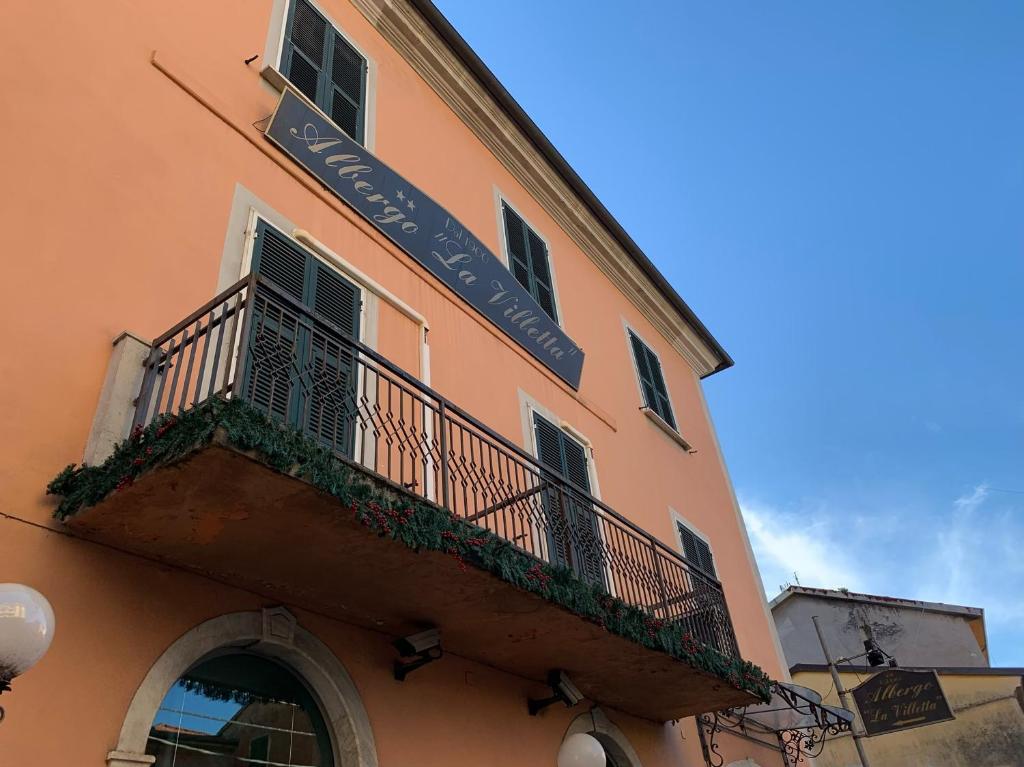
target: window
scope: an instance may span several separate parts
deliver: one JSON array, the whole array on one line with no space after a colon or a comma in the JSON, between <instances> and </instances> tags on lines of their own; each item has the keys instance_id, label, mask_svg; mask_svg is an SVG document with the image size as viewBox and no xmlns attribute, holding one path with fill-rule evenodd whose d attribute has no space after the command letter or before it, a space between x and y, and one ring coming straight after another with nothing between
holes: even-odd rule
<instances>
[{"instance_id":1,"label":"window","mask_svg":"<svg viewBox=\"0 0 1024 767\"><path fill-rule=\"evenodd\" d=\"M260 220L257 225L251 270L272 282L275 289L259 292L254 303L241 396L262 411L306 432L337 452L347 456L354 455L357 396L356 363L352 345L344 343L345 338L359 339L360 289L282 233Z\"/></svg>"},{"instance_id":2,"label":"window","mask_svg":"<svg viewBox=\"0 0 1024 767\"><path fill-rule=\"evenodd\" d=\"M701 571L713 577L717 578L716 572L709 544L684 525L677 522L684 558Z\"/></svg>"},{"instance_id":3,"label":"window","mask_svg":"<svg viewBox=\"0 0 1024 767\"><path fill-rule=\"evenodd\" d=\"M666 423L674 429L677 428L658 356L630 329L628 332L637 373L643 394L645 406L654 412Z\"/></svg>"},{"instance_id":4,"label":"window","mask_svg":"<svg viewBox=\"0 0 1024 767\"><path fill-rule=\"evenodd\" d=\"M604 585L603 552L595 511L589 497L591 486L586 447L551 422L535 413L534 424L538 459L541 465L555 473L554 477L541 477L541 496L544 509L550 561L570 568L583 578L597 585ZM560 480L566 478L571 485L566 489Z\"/></svg>"},{"instance_id":5,"label":"window","mask_svg":"<svg viewBox=\"0 0 1024 767\"><path fill-rule=\"evenodd\" d=\"M520 284L527 289L548 316L558 323L548 252L546 244L509 205L503 202L502 207L506 239L509 269Z\"/></svg>"},{"instance_id":6,"label":"window","mask_svg":"<svg viewBox=\"0 0 1024 767\"><path fill-rule=\"evenodd\" d=\"M202 661L180 677L163 698L149 733L146 754L156 757L155 766L188 765L195 767L216 767L229 764L244 764L249 766L294 764L312 767L333 767L331 740L324 718L305 684L282 664L252 653L232 652Z\"/></svg>"},{"instance_id":7,"label":"window","mask_svg":"<svg viewBox=\"0 0 1024 767\"><path fill-rule=\"evenodd\" d=\"M366 96L367 62L307 0L294 0L289 11L281 63L282 73L296 88L310 99L355 141L362 143L364 139L364 120Z\"/></svg>"}]
</instances>

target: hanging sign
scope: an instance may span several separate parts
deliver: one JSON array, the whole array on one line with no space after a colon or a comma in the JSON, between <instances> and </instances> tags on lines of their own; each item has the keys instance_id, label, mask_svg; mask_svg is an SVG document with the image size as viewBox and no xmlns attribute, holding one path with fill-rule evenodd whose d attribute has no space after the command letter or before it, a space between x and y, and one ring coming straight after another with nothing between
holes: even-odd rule
<instances>
[{"instance_id":1,"label":"hanging sign","mask_svg":"<svg viewBox=\"0 0 1024 767\"><path fill-rule=\"evenodd\" d=\"M549 369L575 389L579 388L584 353L556 324L494 254L445 209L350 138L292 91L285 89L265 135L341 199L419 263L425 267Z\"/></svg>"},{"instance_id":2,"label":"hanging sign","mask_svg":"<svg viewBox=\"0 0 1024 767\"><path fill-rule=\"evenodd\" d=\"M853 690L852 693L860 712L867 735L877 735L954 719L934 671L912 671L893 669L876 674Z\"/></svg>"}]
</instances>

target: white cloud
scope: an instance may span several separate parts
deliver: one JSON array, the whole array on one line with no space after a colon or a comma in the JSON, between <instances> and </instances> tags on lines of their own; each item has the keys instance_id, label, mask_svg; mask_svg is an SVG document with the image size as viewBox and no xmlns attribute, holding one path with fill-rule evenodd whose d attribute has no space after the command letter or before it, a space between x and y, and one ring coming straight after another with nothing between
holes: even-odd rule
<instances>
[{"instance_id":1,"label":"white cloud","mask_svg":"<svg viewBox=\"0 0 1024 767\"><path fill-rule=\"evenodd\" d=\"M943 507L920 509L881 509L868 513L854 513L824 504L807 504L787 510L740 496L740 503L767 594L773 597L782 585L798 580L802 585L828 588L845 587L855 591L985 608L987 626L1016 630L1024 618L1024 559L1019 548L1024 538L1024 499L997 497L983 482Z\"/></svg>"},{"instance_id":2,"label":"white cloud","mask_svg":"<svg viewBox=\"0 0 1024 767\"><path fill-rule=\"evenodd\" d=\"M805 585L830 588L845 587L855 591L865 588L863 575L853 560L854 552L843 548L838 542L841 533L835 529L833 520L826 514L786 513L767 505L742 499L740 504L765 588L769 596L774 596L783 584L798 581Z\"/></svg>"},{"instance_id":3,"label":"white cloud","mask_svg":"<svg viewBox=\"0 0 1024 767\"><path fill-rule=\"evenodd\" d=\"M1024 586L1024 562L1020 550L1020 543L1024 538L1024 521L1020 514L1020 503L1007 502L995 498L984 483L952 502L952 512L935 534L937 544L927 570L930 578L926 588L936 593L935 600L984 607L988 625L1017 624L1024 619L1024 600L1020 597Z\"/></svg>"}]
</instances>

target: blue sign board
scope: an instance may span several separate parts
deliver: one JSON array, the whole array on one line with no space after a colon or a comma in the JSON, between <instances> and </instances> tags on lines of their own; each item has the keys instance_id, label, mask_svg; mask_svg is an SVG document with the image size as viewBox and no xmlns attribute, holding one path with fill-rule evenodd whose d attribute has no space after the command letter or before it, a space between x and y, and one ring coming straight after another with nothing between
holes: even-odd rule
<instances>
[{"instance_id":1,"label":"blue sign board","mask_svg":"<svg viewBox=\"0 0 1024 767\"><path fill-rule=\"evenodd\" d=\"M585 354L543 310L528 291L513 276L501 261L455 218L415 186L364 149L293 92L286 89L266 131L266 136L335 194L403 250L430 271L523 348L572 387L578 389Z\"/></svg>"}]
</instances>

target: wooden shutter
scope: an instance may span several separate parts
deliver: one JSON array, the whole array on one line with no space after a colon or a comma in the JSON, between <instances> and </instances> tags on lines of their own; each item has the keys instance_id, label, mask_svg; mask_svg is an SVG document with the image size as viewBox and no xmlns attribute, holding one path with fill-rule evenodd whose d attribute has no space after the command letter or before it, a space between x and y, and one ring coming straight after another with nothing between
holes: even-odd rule
<instances>
[{"instance_id":1,"label":"wooden shutter","mask_svg":"<svg viewBox=\"0 0 1024 767\"><path fill-rule=\"evenodd\" d=\"M288 34L282 62L283 73L297 89L318 105L322 104L322 81L327 62L327 44L330 24L305 0L294 0L291 8L288 29Z\"/></svg>"},{"instance_id":2,"label":"wooden shutter","mask_svg":"<svg viewBox=\"0 0 1024 767\"><path fill-rule=\"evenodd\" d=\"M299 400L299 381L304 349L304 336L298 311L280 301L272 301L258 294L252 298L252 315L247 364L242 391L245 398L259 410L293 424ZM265 276L286 294L301 302L306 291L309 255L261 220L257 227L253 255L252 270Z\"/></svg>"},{"instance_id":3,"label":"wooden shutter","mask_svg":"<svg viewBox=\"0 0 1024 767\"><path fill-rule=\"evenodd\" d=\"M584 446L564 433L560 432L564 457L564 474L571 483L589 494L590 490L588 463Z\"/></svg>"},{"instance_id":4,"label":"wooden shutter","mask_svg":"<svg viewBox=\"0 0 1024 767\"><path fill-rule=\"evenodd\" d=\"M257 225L256 240L253 253L252 270L266 277L282 290L296 300L304 303L307 290L308 269L310 258L308 253L293 243L290 239L260 220Z\"/></svg>"},{"instance_id":5,"label":"wooden shutter","mask_svg":"<svg viewBox=\"0 0 1024 767\"><path fill-rule=\"evenodd\" d=\"M312 308L317 314L331 322L336 328L349 337L358 338L360 290L329 267L312 258L313 268Z\"/></svg>"},{"instance_id":6,"label":"wooden shutter","mask_svg":"<svg viewBox=\"0 0 1024 767\"><path fill-rule=\"evenodd\" d=\"M287 38L282 61L283 73L295 87L324 111L343 130L356 141L362 143L367 69L366 61L311 4L304 0L294 0L289 17Z\"/></svg>"},{"instance_id":7,"label":"wooden shutter","mask_svg":"<svg viewBox=\"0 0 1024 767\"><path fill-rule=\"evenodd\" d=\"M554 425L541 416L535 414L535 422L538 458L542 465L560 474L564 474L564 464L561 445L561 431Z\"/></svg>"},{"instance_id":8,"label":"wooden shutter","mask_svg":"<svg viewBox=\"0 0 1024 767\"><path fill-rule=\"evenodd\" d=\"M529 256L526 241L525 224L511 208L503 204L503 212L506 230L506 239L508 250L510 270L520 284L528 290L531 290Z\"/></svg>"},{"instance_id":9,"label":"wooden shutter","mask_svg":"<svg viewBox=\"0 0 1024 767\"><path fill-rule=\"evenodd\" d=\"M510 270L520 284L527 289L546 313L557 322L550 268L549 254L545 243L508 205L503 203L503 216L505 224Z\"/></svg>"},{"instance_id":10,"label":"wooden shutter","mask_svg":"<svg viewBox=\"0 0 1024 767\"><path fill-rule=\"evenodd\" d=\"M546 245L534 231L526 227L533 281L533 294L543 310L553 319L557 321L550 272L549 258Z\"/></svg>"},{"instance_id":11,"label":"wooden shutter","mask_svg":"<svg viewBox=\"0 0 1024 767\"><path fill-rule=\"evenodd\" d=\"M709 545L690 530L685 525L679 524L678 526L683 547L684 558L699 569L709 575L717 577Z\"/></svg>"},{"instance_id":12,"label":"wooden shutter","mask_svg":"<svg viewBox=\"0 0 1024 767\"><path fill-rule=\"evenodd\" d=\"M633 354L644 397L645 405L655 412L671 427L676 428L676 424L659 359L655 353L641 341L635 333L629 330L629 335Z\"/></svg>"},{"instance_id":13,"label":"wooden shutter","mask_svg":"<svg viewBox=\"0 0 1024 767\"><path fill-rule=\"evenodd\" d=\"M339 342L335 336L339 333L352 338L358 338L360 290L317 259L312 259L312 308L319 322L312 330L310 341L310 363L312 370L312 383L310 387L306 431L336 451L349 456L353 455L357 410L357 375L355 359L351 347ZM320 325L324 319L328 322L326 327Z\"/></svg>"},{"instance_id":14,"label":"wooden shutter","mask_svg":"<svg viewBox=\"0 0 1024 767\"><path fill-rule=\"evenodd\" d=\"M553 472L555 476L549 476L542 473L541 481L545 483L541 495L545 516L551 563L571 566L569 519L566 512L567 500L558 481L559 476L564 476L564 462L561 432L556 426L535 413L535 435L537 446L538 459L541 465Z\"/></svg>"},{"instance_id":15,"label":"wooden shutter","mask_svg":"<svg viewBox=\"0 0 1024 767\"><path fill-rule=\"evenodd\" d=\"M335 31L331 50L330 107L329 113L334 121L350 136L358 142L363 143L363 114L366 73L366 60L339 35Z\"/></svg>"},{"instance_id":16,"label":"wooden shutter","mask_svg":"<svg viewBox=\"0 0 1024 767\"><path fill-rule=\"evenodd\" d=\"M595 509L588 497L590 493L590 483L588 461L585 447L565 433L561 432L563 453L565 460L565 476L575 486L585 491L586 495L570 492L568 514L573 534L572 539L575 570L591 583L603 585L603 548L601 543Z\"/></svg>"},{"instance_id":17,"label":"wooden shutter","mask_svg":"<svg viewBox=\"0 0 1024 767\"><path fill-rule=\"evenodd\" d=\"M549 543L553 562L569 566L580 575L595 584L604 585L602 548L594 509L588 497L590 492L589 467L585 447L537 413L534 417L539 462L571 483L571 487L555 486L543 495L549 530ZM574 492L574 488L583 492Z\"/></svg>"},{"instance_id":18,"label":"wooden shutter","mask_svg":"<svg viewBox=\"0 0 1024 767\"><path fill-rule=\"evenodd\" d=\"M359 289L310 253L261 220L257 226L252 269L306 308L306 317L296 308L264 291L255 298L243 395L258 408L305 431L339 452L349 456L353 454L357 380L352 349L339 336L358 339L361 296Z\"/></svg>"}]
</instances>

